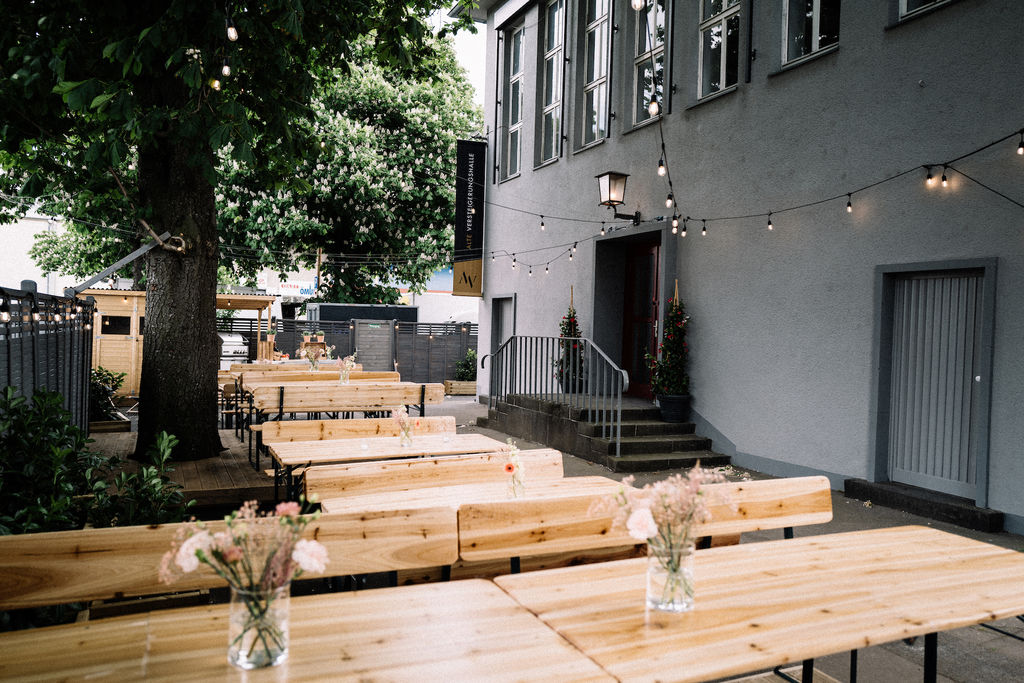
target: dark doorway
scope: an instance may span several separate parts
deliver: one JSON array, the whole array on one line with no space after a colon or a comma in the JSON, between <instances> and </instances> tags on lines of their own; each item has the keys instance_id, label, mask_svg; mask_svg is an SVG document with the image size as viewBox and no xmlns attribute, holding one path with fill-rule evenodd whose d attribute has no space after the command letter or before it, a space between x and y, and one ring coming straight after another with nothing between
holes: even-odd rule
<instances>
[{"instance_id":1,"label":"dark doorway","mask_svg":"<svg viewBox=\"0 0 1024 683\"><path fill-rule=\"evenodd\" d=\"M659 300L659 282L660 244L656 242L643 242L626 246L625 260L622 329L622 366L629 374L629 388L626 394L643 398L652 398L650 376L645 355L656 353Z\"/></svg>"}]
</instances>

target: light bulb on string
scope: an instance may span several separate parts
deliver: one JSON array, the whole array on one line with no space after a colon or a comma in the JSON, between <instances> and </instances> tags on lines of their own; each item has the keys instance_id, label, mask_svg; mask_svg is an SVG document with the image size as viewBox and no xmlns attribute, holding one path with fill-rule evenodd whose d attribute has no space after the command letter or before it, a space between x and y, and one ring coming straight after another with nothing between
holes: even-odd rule
<instances>
[{"instance_id":1,"label":"light bulb on string","mask_svg":"<svg viewBox=\"0 0 1024 683\"><path fill-rule=\"evenodd\" d=\"M573 259L573 253L570 249L569 256L570 263Z\"/></svg>"},{"instance_id":2,"label":"light bulb on string","mask_svg":"<svg viewBox=\"0 0 1024 683\"><path fill-rule=\"evenodd\" d=\"M221 72L223 76L227 77L231 75L231 71L230 62L229 58L225 57L222 68Z\"/></svg>"},{"instance_id":3,"label":"light bulb on string","mask_svg":"<svg viewBox=\"0 0 1024 683\"><path fill-rule=\"evenodd\" d=\"M682 237L686 237L687 231L687 225L689 218L689 217L685 218L684 217L682 229L680 235Z\"/></svg>"},{"instance_id":4,"label":"light bulb on string","mask_svg":"<svg viewBox=\"0 0 1024 683\"><path fill-rule=\"evenodd\" d=\"M574 242L573 246L572 247L572 252L575 253L577 249L578 242Z\"/></svg>"},{"instance_id":5,"label":"light bulb on string","mask_svg":"<svg viewBox=\"0 0 1024 683\"><path fill-rule=\"evenodd\" d=\"M648 105L648 112L652 118L658 116L660 111L660 107L657 100L653 95Z\"/></svg>"},{"instance_id":6,"label":"light bulb on string","mask_svg":"<svg viewBox=\"0 0 1024 683\"><path fill-rule=\"evenodd\" d=\"M239 35L237 30L231 18L227 17L225 20L226 32L228 40L234 42L238 40Z\"/></svg>"},{"instance_id":7,"label":"light bulb on string","mask_svg":"<svg viewBox=\"0 0 1024 683\"><path fill-rule=\"evenodd\" d=\"M549 264L545 264L545 275L549 274Z\"/></svg>"},{"instance_id":8,"label":"light bulb on string","mask_svg":"<svg viewBox=\"0 0 1024 683\"><path fill-rule=\"evenodd\" d=\"M492 257L491 259L492 263L495 262L495 257L494 253L492 253Z\"/></svg>"},{"instance_id":9,"label":"light bulb on string","mask_svg":"<svg viewBox=\"0 0 1024 683\"><path fill-rule=\"evenodd\" d=\"M658 176L665 176L667 172L666 166L665 166L663 157L659 159L657 172Z\"/></svg>"},{"instance_id":10,"label":"light bulb on string","mask_svg":"<svg viewBox=\"0 0 1024 683\"><path fill-rule=\"evenodd\" d=\"M540 227L541 231L545 231L545 224L543 215L541 215L540 218Z\"/></svg>"},{"instance_id":11,"label":"light bulb on string","mask_svg":"<svg viewBox=\"0 0 1024 683\"><path fill-rule=\"evenodd\" d=\"M772 216L772 212L768 212L768 220L767 227L769 231L773 231L774 228L771 216Z\"/></svg>"},{"instance_id":12,"label":"light bulb on string","mask_svg":"<svg viewBox=\"0 0 1024 683\"><path fill-rule=\"evenodd\" d=\"M517 265L517 260L515 256L516 255L513 255L512 264L512 269L515 270Z\"/></svg>"},{"instance_id":13,"label":"light bulb on string","mask_svg":"<svg viewBox=\"0 0 1024 683\"><path fill-rule=\"evenodd\" d=\"M930 166L927 168L926 185L930 186L934 185L935 180Z\"/></svg>"},{"instance_id":14,"label":"light bulb on string","mask_svg":"<svg viewBox=\"0 0 1024 683\"><path fill-rule=\"evenodd\" d=\"M706 236L707 232L706 221L706 219L702 219L702 230L701 234L702 236Z\"/></svg>"},{"instance_id":15,"label":"light bulb on string","mask_svg":"<svg viewBox=\"0 0 1024 683\"><path fill-rule=\"evenodd\" d=\"M672 227L672 234L677 234L679 222L678 215L674 214L673 215L671 223Z\"/></svg>"},{"instance_id":16,"label":"light bulb on string","mask_svg":"<svg viewBox=\"0 0 1024 683\"><path fill-rule=\"evenodd\" d=\"M221 91L221 84L220 80L216 78L212 78L210 81L210 86L213 90L217 91Z\"/></svg>"},{"instance_id":17,"label":"light bulb on string","mask_svg":"<svg viewBox=\"0 0 1024 683\"><path fill-rule=\"evenodd\" d=\"M667 196L665 202L666 209L667 208L671 208L673 204L674 198L672 193L670 192Z\"/></svg>"},{"instance_id":18,"label":"light bulb on string","mask_svg":"<svg viewBox=\"0 0 1024 683\"><path fill-rule=\"evenodd\" d=\"M603 221L601 224L600 236L605 236L606 232L605 228L605 224Z\"/></svg>"},{"instance_id":19,"label":"light bulb on string","mask_svg":"<svg viewBox=\"0 0 1024 683\"><path fill-rule=\"evenodd\" d=\"M944 165L943 168L943 172L941 178L941 183L943 187L947 187L948 186L948 182L946 172L948 167Z\"/></svg>"},{"instance_id":20,"label":"light bulb on string","mask_svg":"<svg viewBox=\"0 0 1024 683\"><path fill-rule=\"evenodd\" d=\"M853 209L852 204L852 193L848 193L848 201L846 205L846 209L847 213L852 213Z\"/></svg>"},{"instance_id":21,"label":"light bulb on string","mask_svg":"<svg viewBox=\"0 0 1024 683\"><path fill-rule=\"evenodd\" d=\"M532 276L532 266L530 266L528 270L528 274L531 278Z\"/></svg>"},{"instance_id":22,"label":"light bulb on string","mask_svg":"<svg viewBox=\"0 0 1024 683\"><path fill-rule=\"evenodd\" d=\"M631 0L631 5L634 10L639 11L643 10L646 4L646 0Z\"/></svg>"},{"instance_id":23,"label":"light bulb on string","mask_svg":"<svg viewBox=\"0 0 1024 683\"><path fill-rule=\"evenodd\" d=\"M1024 130L1022 130L1020 134L1020 140L1019 144L1017 148L1017 155L1024 155Z\"/></svg>"}]
</instances>

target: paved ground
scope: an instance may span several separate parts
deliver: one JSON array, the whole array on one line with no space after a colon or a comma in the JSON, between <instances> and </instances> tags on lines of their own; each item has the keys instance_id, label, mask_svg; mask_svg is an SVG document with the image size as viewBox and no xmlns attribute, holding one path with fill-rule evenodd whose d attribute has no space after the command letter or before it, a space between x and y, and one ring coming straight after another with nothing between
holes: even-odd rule
<instances>
[{"instance_id":1,"label":"paved ground","mask_svg":"<svg viewBox=\"0 0 1024 683\"><path fill-rule=\"evenodd\" d=\"M940 682L987 683L1019 683L1024 680L1024 643L979 626L939 634L938 669ZM862 501L847 499L841 492L833 491L833 521L828 524L799 528L796 535L809 535L912 524L930 526L1024 552L1024 537L1012 534L978 532ZM904 683L922 678L923 638L911 643L899 642L868 648L859 652L858 680L867 683ZM455 415L460 432L480 432L502 440L508 438L506 434L476 426L476 418L486 416L486 406L479 404L474 397L447 397L443 405L428 411L430 415L446 414ZM602 467L567 454L565 458L566 476L601 475L620 479L626 475L613 473ZM849 679L849 656L844 654L820 659L815 664L817 671L844 681ZM1012 618L994 624L1024 637L1024 623ZM730 467L726 474L731 478L762 478L766 475ZM662 479L673 470L639 474L636 481L641 484ZM747 535L745 541L782 538L781 530ZM516 439L520 449L535 448L544 445Z\"/></svg>"}]
</instances>

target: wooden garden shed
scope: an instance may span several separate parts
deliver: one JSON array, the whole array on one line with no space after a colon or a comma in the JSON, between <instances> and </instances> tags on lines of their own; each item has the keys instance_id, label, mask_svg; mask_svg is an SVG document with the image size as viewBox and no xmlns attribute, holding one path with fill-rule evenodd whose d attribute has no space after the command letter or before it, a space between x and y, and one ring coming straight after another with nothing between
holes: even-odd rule
<instances>
[{"instance_id":1,"label":"wooden garden shed","mask_svg":"<svg viewBox=\"0 0 1024 683\"><path fill-rule=\"evenodd\" d=\"M124 395L138 395L140 382L145 324L145 290L89 289L81 292L80 297L92 296L96 302L95 315L93 323L94 334L92 360L92 368L101 366L109 371L126 373L125 381L118 393ZM270 346L266 341L266 333L270 320L271 307L277 297L270 295L217 293L217 309L251 310L257 311L257 327L259 339L256 345L258 360L269 360Z\"/></svg>"}]
</instances>

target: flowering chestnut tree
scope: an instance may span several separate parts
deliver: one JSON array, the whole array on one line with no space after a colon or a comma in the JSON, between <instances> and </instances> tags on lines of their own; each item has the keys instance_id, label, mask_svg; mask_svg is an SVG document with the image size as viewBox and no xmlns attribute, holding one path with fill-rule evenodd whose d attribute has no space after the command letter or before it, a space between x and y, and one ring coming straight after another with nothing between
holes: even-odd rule
<instances>
[{"instance_id":1,"label":"flowering chestnut tree","mask_svg":"<svg viewBox=\"0 0 1024 683\"><path fill-rule=\"evenodd\" d=\"M118 0L67 0L63 2L0 3L0 189L0 223L18 219L36 200L65 197L73 206L67 214L126 231L125 242L171 233L145 256L147 295L137 458L146 459L145 448L161 429L181 436L178 459L195 459L219 455L216 370L219 356L214 314L220 247L236 237L223 234L216 196L224 184L224 159L249 168L249 186L268 194L310 192L310 184L295 173L331 153L316 125L316 101L327 82L352 71L362 39L368 41L375 60L396 72L413 73L432 58L427 18L433 10L450 5L436 0L267 0L257 3L212 3L205 0L171 0L159 3ZM389 226L401 234L402 222L398 216ZM276 249L278 242L263 243L259 250ZM457 0L467 10L473 0Z\"/></svg>"}]
</instances>

